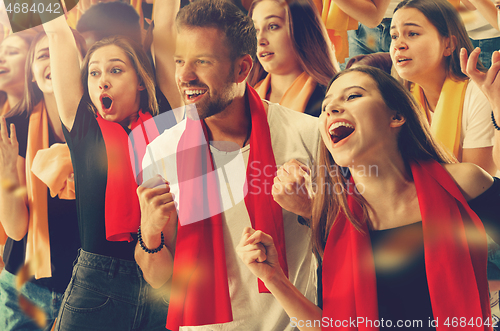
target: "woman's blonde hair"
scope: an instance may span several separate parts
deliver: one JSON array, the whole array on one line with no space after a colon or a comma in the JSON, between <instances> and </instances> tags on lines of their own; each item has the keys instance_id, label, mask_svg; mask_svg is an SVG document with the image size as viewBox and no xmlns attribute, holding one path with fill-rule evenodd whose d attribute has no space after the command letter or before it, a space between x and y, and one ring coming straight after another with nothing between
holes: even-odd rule
<instances>
[{"instance_id":1,"label":"woman's blonde hair","mask_svg":"<svg viewBox=\"0 0 500 331\"><path fill-rule=\"evenodd\" d=\"M128 38L121 36L112 36L98 41L91 46L84 58L81 73L81 81L84 88L84 97L93 113L96 115L97 111L90 99L88 88L89 62L94 52L100 48L105 46L114 45L123 50L131 62L140 82L145 88L145 89L140 92L140 106L142 110L150 112L153 116L159 114L158 104L156 94L155 84L153 71L150 65L146 54L141 46Z\"/></svg>"},{"instance_id":2,"label":"woman's blonde hair","mask_svg":"<svg viewBox=\"0 0 500 331\"><path fill-rule=\"evenodd\" d=\"M320 85L326 86L336 72L334 65L336 59L329 41L326 29L321 20L321 17L317 9L311 0L273 0L282 5L285 10L288 20L288 29L294 51L292 55L297 58L303 70L316 81ZM252 87L261 80L265 78L267 74L256 57L252 70L249 76L249 83ZM256 5L261 2L266 0L255 0L251 5L248 14L251 17Z\"/></svg>"},{"instance_id":3,"label":"woman's blonde hair","mask_svg":"<svg viewBox=\"0 0 500 331\"><path fill-rule=\"evenodd\" d=\"M24 41L27 46L28 50L34 38L37 34L34 29L27 29L29 30L22 31L12 34L8 35L7 37L2 40L2 42L7 39L9 38L16 37L20 38ZM7 93L3 91L0 91L0 109L7 101ZM16 105L10 105L11 109L12 108Z\"/></svg>"},{"instance_id":4,"label":"woman's blonde hair","mask_svg":"<svg viewBox=\"0 0 500 331\"><path fill-rule=\"evenodd\" d=\"M42 30L33 38L28 51L25 64L25 85L23 99L8 112L5 116L10 117L20 115L25 113L28 118L35 107L43 98L43 94L34 80L33 71L32 69L35 58L35 49L39 41L46 37L46 33ZM82 57L85 55L86 45L84 38L75 30L72 30L77 46Z\"/></svg>"},{"instance_id":5,"label":"woman's blonde hair","mask_svg":"<svg viewBox=\"0 0 500 331\"><path fill-rule=\"evenodd\" d=\"M440 147L431 134L427 120L419 108L417 103L413 97L403 86L387 73L377 68L366 66L360 66L339 72L332 80L329 86L341 76L354 72L360 72L369 76L375 82L384 101L388 108L400 114L405 120L398 135L398 148L408 170L411 161L433 159L441 163L448 163L455 162L454 157L447 153ZM362 224L368 220L368 216L365 199L359 194L352 194L353 197L363 210L363 219L356 219L349 209L347 201L347 183L351 177L348 168L342 168L336 164L332 156L323 141L321 141L317 168L321 170L315 172L316 187L320 188L314 197L311 226L313 233L313 245L317 253L322 257L328 235L338 215L343 212L349 221L359 230Z\"/></svg>"}]
</instances>

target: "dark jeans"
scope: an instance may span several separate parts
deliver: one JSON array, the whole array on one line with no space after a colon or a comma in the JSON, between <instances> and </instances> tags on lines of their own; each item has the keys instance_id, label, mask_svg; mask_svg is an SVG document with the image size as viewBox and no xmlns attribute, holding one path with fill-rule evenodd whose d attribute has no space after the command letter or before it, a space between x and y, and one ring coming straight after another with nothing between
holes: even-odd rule
<instances>
[{"instance_id":1,"label":"dark jeans","mask_svg":"<svg viewBox=\"0 0 500 331\"><path fill-rule=\"evenodd\" d=\"M494 51L499 51L500 49L500 37L496 37L496 38L485 39L481 40L477 40L471 39L472 42L474 47L480 47L481 49L481 53L479 58L484 66L489 69L491 65L491 58Z\"/></svg>"},{"instance_id":2,"label":"dark jeans","mask_svg":"<svg viewBox=\"0 0 500 331\"><path fill-rule=\"evenodd\" d=\"M109 331L114 330L118 331L135 330L153 331L160 330L165 331L166 320L168 308L168 300L167 285L159 289L154 289L144 280L141 270L134 261L129 261L93 254L80 250L78 259L73 271L72 278L64 296L56 323L55 330L73 331L86 330L93 331L104 330Z\"/></svg>"},{"instance_id":3,"label":"dark jeans","mask_svg":"<svg viewBox=\"0 0 500 331\"><path fill-rule=\"evenodd\" d=\"M386 17L376 28L369 28L360 23L359 22L357 30L348 30L349 52L349 56L341 66L342 71L349 60L349 59L357 55L364 54L370 54L378 52L389 52L391 41L390 32L389 34L391 19Z\"/></svg>"},{"instance_id":4,"label":"dark jeans","mask_svg":"<svg viewBox=\"0 0 500 331\"><path fill-rule=\"evenodd\" d=\"M26 315L19 305L19 294L21 293L34 304L45 312L46 316L46 326L43 330L47 331L51 329L58 312L63 294L55 292L43 286L30 282L24 284L19 292L16 287L16 276L4 269L0 274L0 330L5 331L17 330L18 331L40 331L42 329L36 325L34 321Z\"/></svg>"}]
</instances>

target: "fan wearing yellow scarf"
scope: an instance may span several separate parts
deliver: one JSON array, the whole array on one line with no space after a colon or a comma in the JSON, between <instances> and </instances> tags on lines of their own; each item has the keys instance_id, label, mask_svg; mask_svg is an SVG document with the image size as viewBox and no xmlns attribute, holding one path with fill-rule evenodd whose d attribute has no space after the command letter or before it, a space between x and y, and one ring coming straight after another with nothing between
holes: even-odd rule
<instances>
[{"instance_id":1,"label":"fan wearing yellow scarf","mask_svg":"<svg viewBox=\"0 0 500 331\"><path fill-rule=\"evenodd\" d=\"M311 0L300 1L296 0L287 2L279 0L255 0L248 11L253 20L257 31L257 57L249 77L249 82L256 90L260 97L288 108L314 116L319 116L322 101L325 91L325 87L331 78L339 69L328 38L325 27L321 20L320 14Z\"/></svg>"},{"instance_id":2,"label":"fan wearing yellow scarf","mask_svg":"<svg viewBox=\"0 0 500 331\"><path fill-rule=\"evenodd\" d=\"M500 128L499 124L500 114L500 51L494 52L492 58L492 65L486 73L477 70L476 66L481 50L477 48L471 53L469 58L467 58L468 52L464 49L462 49L460 54L461 58L462 71L468 75L474 83L476 83L486 96L488 99L492 107L492 125L495 129L495 142L493 152L493 157L496 165L500 168ZM500 17L500 9L499 11L499 19Z\"/></svg>"},{"instance_id":3,"label":"fan wearing yellow scarf","mask_svg":"<svg viewBox=\"0 0 500 331\"><path fill-rule=\"evenodd\" d=\"M396 8L391 25L391 34L392 40L390 52L394 67L401 78L411 82L411 91L421 105L431 125L431 131L438 141L461 162L475 163L491 174L495 174L497 170L492 157L494 130L491 124L491 107L486 98L474 82L469 82L469 78L461 72L459 56L461 47L471 52L473 48L464 26L453 6L447 0L404 0ZM484 70L483 66L478 63L477 70Z\"/></svg>"}]
</instances>

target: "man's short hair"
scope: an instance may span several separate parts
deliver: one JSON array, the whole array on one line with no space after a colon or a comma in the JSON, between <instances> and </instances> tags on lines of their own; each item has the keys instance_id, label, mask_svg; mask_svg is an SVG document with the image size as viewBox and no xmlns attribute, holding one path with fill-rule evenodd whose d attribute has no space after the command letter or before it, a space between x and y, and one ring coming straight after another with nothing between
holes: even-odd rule
<instances>
[{"instance_id":1,"label":"man's short hair","mask_svg":"<svg viewBox=\"0 0 500 331\"><path fill-rule=\"evenodd\" d=\"M90 7L80 18L76 28L79 33L94 32L96 41L104 38L117 35L126 37L137 43L141 44L141 29L139 21L139 16L135 9L129 4L117 1L112 2L98 3Z\"/></svg>"},{"instance_id":2,"label":"man's short hair","mask_svg":"<svg viewBox=\"0 0 500 331\"><path fill-rule=\"evenodd\" d=\"M230 51L230 56L233 60L241 56L248 54L254 59L256 55L257 43L256 31L252 19L246 15L235 5L225 0L197 0L180 9L176 18L176 22L178 30L182 28L199 27L203 28L208 27L217 28L225 34L227 45Z\"/></svg>"}]
</instances>

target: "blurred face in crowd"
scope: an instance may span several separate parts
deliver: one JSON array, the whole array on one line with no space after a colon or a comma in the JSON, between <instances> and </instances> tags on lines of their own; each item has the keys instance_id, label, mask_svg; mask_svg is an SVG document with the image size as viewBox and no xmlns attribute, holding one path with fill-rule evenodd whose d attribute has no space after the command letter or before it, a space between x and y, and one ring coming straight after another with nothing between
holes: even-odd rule
<instances>
[{"instance_id":1,"label":"blurred face in crowd","mask_svg":"<svg viewBox=\"0 0 500 331\"><path fill-rule=\"evenodd\" d=\"M391 23L391 27L390 31L392 40L390 50L391 58L399 76L404 79L420 84L436 76L437 74L446 72L446 57L450 55L452 51L449 45L449 38L445 38L441 36L436 28L418 9L412 8L402 8L395 12Z\"/></svg>"},{"instance_id":2,"label":"blurred face in crowd","mask_svg":"<svg viewBox=\"0 0 500 331\"><path fill-rule=\"evenodd\" d=\"M235 96L236 81L235 76L235 61L231 59L230 53L224 33L216 28L182 27L178 34L175 54L176 70L176 81L180 92L185 104L196 104L197 109L200 119L209 117L220 113L230 105Z\"/></svg>"},{"instance_id":3,"label":"blurred face in crowd","mask_svg":"<svg viewBox=\"0 0 500 331\"><path fill-rule=\"evenodd\" d=\"M258 3L254 8L251 14L257 33L257 57L260 63L266 72L279 75L285 75L294 72L303 72L295 54L289 30L288 16L284 7L279 2L272 0L265 0Z\"/></svg>"},{"instance_id":4,"label":"blurred face in crowd","mask_svg":"<svg viewBox=\"0 0 500 331\"><path fill-rule=\"evenodd\" d=\"M92 54L89 61L88 74L88 89L91 100L99 113L103 119L119 123L125 126L129 125L132 118L136 116L140 106L140 91L145 90L144 86L140 82L137 73L131 61L126 53L119 47L115 45L108 45L99 48Z\"/></svg>"},{"instance_id":5,"label":"blurred face in crowd","mask_svg":"<svg viewBox=\"0 0 500 331\"><path fill-rule=\"evenodd\" d=\"M52 81L51 80L50 57L48 39L46 36L38 41L35 47L34 57L33 61L31 65L33 77L33 81L36 82L40 90L44 93L53 93Z\"/></svg>"},{"instance_id":6,"label":"blurred face in crowd","mask_svg":"<svg viewBox=\"0 0 500 331\"><path fill-rule=\"evenodd\" d=\"M0 46L0 90L7 93L20 94L22 95L24 89L25 71L25 63L29 45L21 38L12 34L11 36L3 40Z\"/></svg>"}]
</instances>

